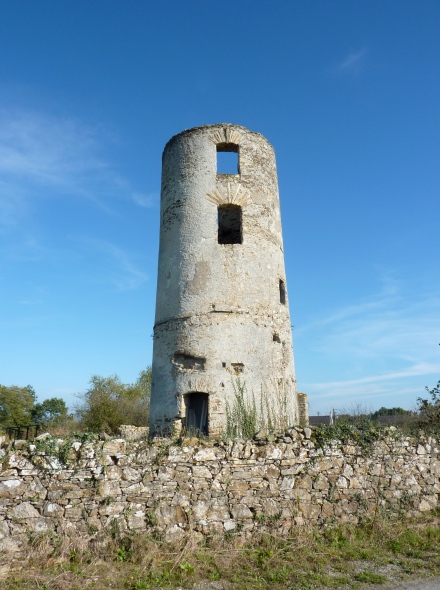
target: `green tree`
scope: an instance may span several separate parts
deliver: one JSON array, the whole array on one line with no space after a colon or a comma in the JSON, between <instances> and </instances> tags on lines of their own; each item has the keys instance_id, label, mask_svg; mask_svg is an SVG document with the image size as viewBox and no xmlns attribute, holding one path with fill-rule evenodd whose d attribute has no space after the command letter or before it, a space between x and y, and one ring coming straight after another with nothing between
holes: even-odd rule
<instances>
[{"instance_id":1,"label":"green tree","mask_svg":"<svg viewBox=\"0 0 440 590\"><path fill-rule=\"evenodd\" d=\"M376 419L380 416L386 416L405 415L409 415L412 413L409 411L399 407L395 407L391 408L381 407L380 409L370 415L371 419Z\"/></svg>"},{"instance_id":2,"label":"green tree","mask_svg":"<svg viewBox=\"0 0 440 590\"><path fill-rule=\"evenodd\" d=\"M30 385L22 388L14 385L9 387L0 385L0 423L5 427L24 427L32 425L32 411L36 398L35 392Z\"/></svg>"},{"instance_id":3,"label":"green tree","mask_svg":"<svg viewBox=\"0 0 440 590\"><path fill-rule=\"evenodd\" d=\"M418 414L418 425L429 430L433 430L440 431L440 379L434 388L424 387L432 399L417 398L418 408L417 406Z\"/></svg>"},{"instance_id":4,"label":"green tree","mask_svg":"<svg viewBox=\"0 0 440 590\"><path fill-rule=\"evenodd\" d=\"M36 403L33 408L31 413L33 422L37 424L54 425L58 425L64 423L69 418L67 407L63 399L54 397L45 400L41 403Z\"/></svg>"},{"instance_id":5,"label":"green tree","mask_svg":"<svg viewBox=\"0 0 440 590\"><path fill-rule=\"evenodd\" d=\"M104 431L113 434L121 424L131 424L137 426L143 426L148 424L149 416L149 406L151 386L151 366L142 371L134 384L124 384L117 375L106 377L95 375L90 380L88 390L79 396L83 401L81 405L76 408L77 415L84 429L94 432Z\"/></svg>"},{"instance_id":6,"label":"green tree","mask_svg":"<svg viewBox=\"0 0 440 590\"><path fill-rule=\"evenodd\" d=\"M151 394L152 367L150 366L146 369L141 371L137 380L134 385L138 392L140 397L144 399L149 399Z\"/></svg>"}]
</instances>

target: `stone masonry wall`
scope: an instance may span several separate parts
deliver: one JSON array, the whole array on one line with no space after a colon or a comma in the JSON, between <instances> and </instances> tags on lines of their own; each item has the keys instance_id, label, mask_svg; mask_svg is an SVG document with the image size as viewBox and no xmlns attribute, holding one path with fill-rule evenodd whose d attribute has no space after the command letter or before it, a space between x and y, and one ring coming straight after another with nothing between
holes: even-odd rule
<instances>
[{"instance_id":1,"label":"stone masonry wall","mask_svg":"<svg viewBox=\"0 0 440 590\"><path fill-rule=\"evenodd\" d=\"M189 531L196 535L219 534L239 534L245 537L267 528L285 534L294 526L357 521L365 515L387 511L414 513L430 510L438 505L440 490L440 461L438 441L421 436L417 439L399 438L392 426L386 435L366 450L334 441L320 449L311 439L311 428L293 428L273 440L206 442L195 439L185 441L181 446L164 440L152 443L147 440L130 442L120 439L105 441L46 439L30 444L20 441L0 449L0 551L24 555L30 535L37 533L81 536L88 538L102 534L117 521L118 530L160 534L170 541L179 540Z\"/></svg>"}]
</instances>

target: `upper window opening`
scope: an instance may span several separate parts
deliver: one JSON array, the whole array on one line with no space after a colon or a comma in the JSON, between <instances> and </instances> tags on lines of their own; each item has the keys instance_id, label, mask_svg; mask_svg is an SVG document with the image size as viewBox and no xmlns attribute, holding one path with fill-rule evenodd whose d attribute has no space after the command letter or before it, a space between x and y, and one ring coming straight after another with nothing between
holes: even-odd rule
<instances>
[{"instance_id":1,"label":"upper window opening","mask_svg":"<svg viewBox=\"0 0 440 590\"><path fill-rule=\"evenodd\" d=\"M284 281L280 279L279 282L280 301L281 304L286 304L286 290Z\"/></svg>"},{"instance_id":2,"label":"upper window opening","mask_svg":"<svg viewBox=\"0 0 440 590\"><path fill-rule=\"evenodd\" d=\"M240 173L239 169L238 146L237 144L227 143L217 144L217 174L235 175Z\"/></svg>"},{"instance_id":3,"label":"upper window opening","mask_svg":"<svg viewBox=\"0 0 440 590\"><path fill-rule=\"evenodd\" d=\"M242 210L240 206L228 204L230 205L222 205L218 207L218 244L242 244Z\"/></svg>"}]
</instances>

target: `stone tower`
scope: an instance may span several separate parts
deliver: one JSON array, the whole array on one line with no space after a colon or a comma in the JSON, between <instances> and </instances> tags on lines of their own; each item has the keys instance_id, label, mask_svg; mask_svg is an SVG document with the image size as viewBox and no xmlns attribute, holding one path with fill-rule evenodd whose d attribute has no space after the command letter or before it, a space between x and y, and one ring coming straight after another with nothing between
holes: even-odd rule
<instances>
[{"instance_id":1,"label":"stone tower","mask_svg":"<svg viewBox=\"0 0 440 590\"><path fill-rule=\"evenodd\" d=\"M180 430L183 425L213 437L225 429L227 406L232 409L236 390L242 389L249 404L255 405L262 423L281 427L296 424L300 421L294 369L290 320L286 283L275 156L273 148L263 136L236 125L219 124L188 129L173 137L167 144L163 153L159 265L154 338L150 428L153 434L169 434ZM218 152L231 152L236 160L236 173L224 174L217 168Z\"/></svg>"}]
</instances>

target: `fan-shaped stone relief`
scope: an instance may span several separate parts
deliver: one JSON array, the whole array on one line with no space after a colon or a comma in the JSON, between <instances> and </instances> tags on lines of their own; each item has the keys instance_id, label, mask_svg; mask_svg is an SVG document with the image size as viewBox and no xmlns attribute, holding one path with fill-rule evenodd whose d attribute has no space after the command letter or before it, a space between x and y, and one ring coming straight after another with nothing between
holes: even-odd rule
<instances>
[{"instance_id":1,"label":"fan-shaped stone relief","mask_svg":"<svg viewBox=\"0 0 440 590\"><path fill-rule=\"evenodd\" d=\"M234 144L238 145L242 137L242 133L235 129L225 128L220 129L215 129L210 135L210 139L216 144Z\"/></svg>"},{"instance_id":2,"label":"fan-shaped stone relief","mask_svg":"<svg viewBox=\"0 0 440 590\"><path fill-rule=\"evenodd\" d=\"M239 184L233 183L232 187L229 181L226 186L219 187L209 193L206 194L206 198L211 202L217 205L235 205L243 207L249 203L251 198L248 192Z\"/></svg>"}]
</instances>

